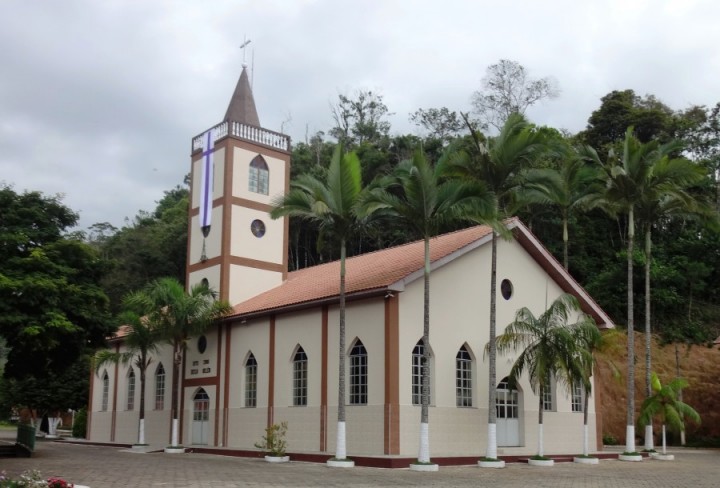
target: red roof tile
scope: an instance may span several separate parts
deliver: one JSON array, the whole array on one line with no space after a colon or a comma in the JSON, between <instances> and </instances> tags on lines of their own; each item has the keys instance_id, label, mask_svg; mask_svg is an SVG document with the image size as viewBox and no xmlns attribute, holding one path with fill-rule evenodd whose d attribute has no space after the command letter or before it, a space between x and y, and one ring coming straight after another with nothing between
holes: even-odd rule
<instances>
[{"instance_id":1,"label":"red roof tile","mask_svg":"<svg viewBox=\"0 0 720 488\"><path fill-rule=\"evenodd\" d=\"M423 268L424 262L424 240L348 258L346 262L346 293L350 294L372 290L383 290L392 284ZM319 300L339 296L340 261L335 261L289 273L286 281L277 287L247 300L235 306L233 316L255 313ZM476 226L470 228L446 234L433 238L430 243L431 261L435 262L491 233L491 229L486 226Z\"/></svg>"}]
</instances>

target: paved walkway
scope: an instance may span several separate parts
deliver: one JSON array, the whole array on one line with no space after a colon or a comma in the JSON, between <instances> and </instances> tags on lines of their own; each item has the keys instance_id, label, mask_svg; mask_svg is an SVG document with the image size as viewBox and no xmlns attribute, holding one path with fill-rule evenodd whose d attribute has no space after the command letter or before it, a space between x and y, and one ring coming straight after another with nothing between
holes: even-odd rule
<instances>
[{"instance_id":1,"label":"paved walkway","mask_svg":"<svg viewBox=\"0 0 720 488\"><path fill-rule=\"evenodd\" d=\"M460 467L441 467L437 473L422 473L401 469L394 470L370 468L332 469L320 464L305 463L269 464L260 459L237 458L202 454L169 455L162 453L134 453L127 449L69 444L39 440L33 458L0 458L0 469L14 476L27 469L38 469L45 476L60 476L73 482L94 488L135 487L207 488L232 487L402 487L419 486L442 487L544 487L553 488L576 487L609 487L626 488L637 487L668 488L689 487L696 488L720 486L720 450L675 449L676 460L672 462L645 460L637 464L605 459L595 466L560 463L551 468L532 467L525 464L511 464L503 470L480 469L474 466Z\"/></svg>"}]
</instances>

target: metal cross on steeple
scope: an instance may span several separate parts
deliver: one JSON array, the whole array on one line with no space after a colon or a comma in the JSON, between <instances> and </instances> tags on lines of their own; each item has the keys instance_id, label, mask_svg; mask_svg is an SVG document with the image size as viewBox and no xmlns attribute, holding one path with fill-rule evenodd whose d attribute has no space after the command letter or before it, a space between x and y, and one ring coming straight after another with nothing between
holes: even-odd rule
<instances>
[{"instance_id":1,"label":"metal cross on steeple","mask_svg":"<svg viewBox=\"0 0 720 488\"><path fill-rule=\"evenodd\" d=\"M245 35L244 37L244 41L239 48L243 50L243 67L247 67L246 60L246 48L251 42L251 40L246 39Z\"/></svg>"}]
</instances>

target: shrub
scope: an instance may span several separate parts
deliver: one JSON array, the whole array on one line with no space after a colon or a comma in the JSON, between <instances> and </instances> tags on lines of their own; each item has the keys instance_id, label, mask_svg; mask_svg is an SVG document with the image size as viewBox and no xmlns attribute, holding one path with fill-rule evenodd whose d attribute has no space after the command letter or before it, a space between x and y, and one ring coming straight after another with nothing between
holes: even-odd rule
<instances>
[{"instance_id":1,"label":"shrub","mask_svg":"<svg viewBox=\"0 0 720 488\"><path fill-rule=\"evenodd\" d=\"M617 445L618 441L616 437L615 437L611 434L604 434L602 440L603 438L603 444L606 445Z\"/></svg>"},{"instance_id":2,"label":"shrub","mask_svg":"<svg viewBox=\"0 0 720 488\"><path fill-rule=\"evenodd\" d=\"M72 430L72 436L76 438L86 438L87 418L87 412L86 408L80 408L75 415L74 422Z\"/></svg>"},{"instance_id":3,"label":"shrub","mask_svg":"<svg viewBox=\"0 0 720 488\"><path fill-rule=\"evenodd\" d=\"M265 429L266 434L262 438L260 442L255 443L255 447L264 450L269 456L282 457L285 455L287 444L285 437L287 430L288 423L285 421L279 424L273 424Z\"/></svg>"}]
</instances>

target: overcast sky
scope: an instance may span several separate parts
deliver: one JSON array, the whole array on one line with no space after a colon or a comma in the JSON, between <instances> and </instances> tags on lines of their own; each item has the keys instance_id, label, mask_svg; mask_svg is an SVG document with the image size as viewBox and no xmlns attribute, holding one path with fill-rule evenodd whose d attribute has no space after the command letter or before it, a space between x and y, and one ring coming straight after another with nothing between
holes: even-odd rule
<instances>
[{"instance_id":1,"label":"overcast sky","mask_svg":"<svg viewBox=\"0 0 720 488\"><path fill-rule=\"evenodd\" d=\"M362 88L380 91L391 112L392 133L415 132L407 117L415 109L445 106L453 110L469 110L471 93L479 88L487 66L504 58L520 62L534 78L552 77L561 89L560 97L532 108L528 113L533 122L576 131L582 130L601 97L615 89L633 89L639 94L653 94L675 110L694 104L715 105L720 99L720 3L715 0L522 1L266 0L161 1L147 0L1 0L0 5L0 182L13 185L16 191L29 190L63 194L65 204L80 213L80 228L106 221L118 227L141 210L151 211L164 192L181 183L188 170L191 138L221 121L240 73L243 55L239 45L248 38L247 63L253 65L253 89L261 123L267 129L286 131L296 141L332 126L329 105L339 94Z\"/></svg>"}]
</instances>

